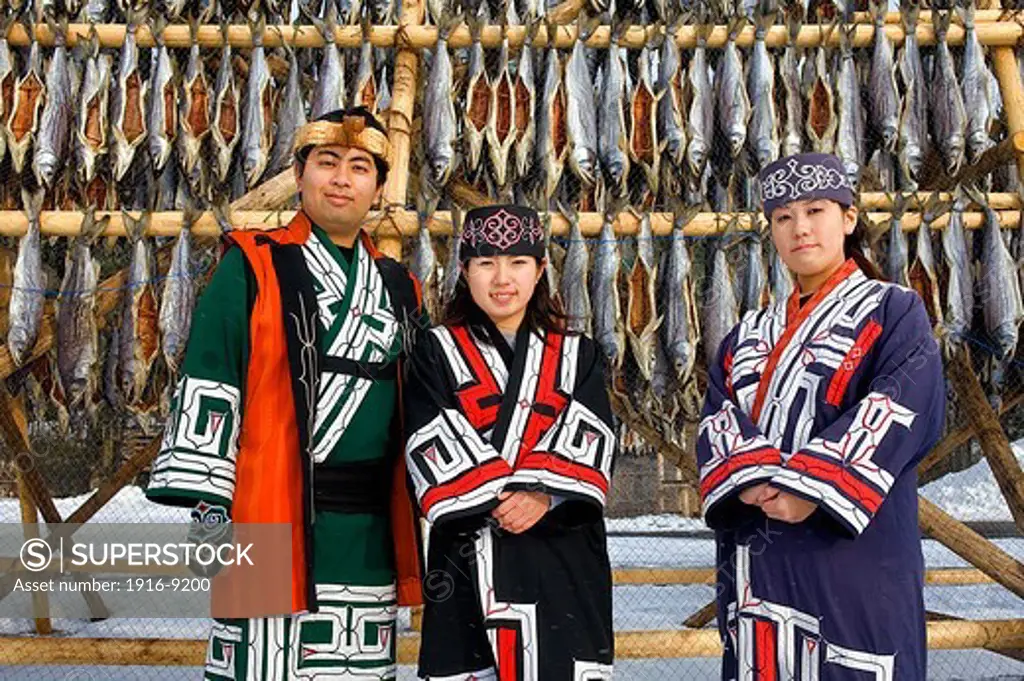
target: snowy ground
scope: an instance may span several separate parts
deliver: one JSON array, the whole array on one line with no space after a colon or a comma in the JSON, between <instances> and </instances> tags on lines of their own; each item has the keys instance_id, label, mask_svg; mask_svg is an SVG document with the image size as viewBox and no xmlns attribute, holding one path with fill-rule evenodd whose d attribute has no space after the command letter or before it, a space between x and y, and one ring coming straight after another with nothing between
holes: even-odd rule
<instances>
[{"instance_id":1,"label":"snowy ground","mask_svg":"<svg viewBox=\"0 0 1024 681\"><path fill-rule=\"evenodd\" d=\"M608 520L610 556L614 567L706 567L714 564L714 542L677 535L706 529L701 520L659 515ZM711 586L626 586L615 587L614 623L617 631L679 628L683 620L713 598ZM948 476L922 489L925 496L963 521L1003 521L1012 519L985 460L969 470ZM1024 618L1024 602L997 585L927 587L925 597L927 609L965 618L1000 619ZM200 678L197 668L127 667L0 667L0 680L80 681L160 679L170 681ZM95 624L79 620L55 620L54 625L63 635L75 637L119 637L204 638L207 632L207 620L115 619ZM987 651L932 651L929 656L929 678L937 681L972 680L1024 680L1024 664ZM717 679L717 659L660 659L617 662L616 678L634 681ZM188 511L148 504L139 488L126 488L94 518L95 522L188 522ZM967 563L934 541L925 540L924 549L927 567L964 567ZM32 625L29 620L0 619L0 635L32 635ZM19 514L16 500L0 500L0 522L18 522ZM1005 551L1024 560L1024 538L995 540ZM57 505L63 516L74 510L86 497L57 500ZM412 667L402 669L398 679L415 679ZM1024 441L1015 447L1018 458L1024 461ZM627 536L639 532L645 536Z\"/></svg>"}]
</instances>

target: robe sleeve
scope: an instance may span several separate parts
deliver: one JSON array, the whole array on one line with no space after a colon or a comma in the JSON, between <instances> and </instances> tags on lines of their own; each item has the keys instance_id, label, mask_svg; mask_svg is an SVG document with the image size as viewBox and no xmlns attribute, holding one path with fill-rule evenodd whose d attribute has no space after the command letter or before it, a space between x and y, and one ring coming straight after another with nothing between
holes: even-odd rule
<instances>
[{"instance_id":1,"label":"robe sleeve","mask_svg":"<svg viewBox=\"0 0 1024 681\"><path fill-rule=\"evenodd\" d=\"M146 495L151 500L163 504L195 507L202 515L206 506L222 507L228 514L233 500L244 377L248 353L248 306L252 286L241 249L233 248L227 251L196 306L181 374L173 393L171 407L159 453L153 465Z\"/></svg>"},{"instance_id":2,"label":"robe sleeve","mask_svg":"<svg viewBox=\"0 0 1024 681\"><path fill-rule=\"evenodd\" d=\"M583 336L566 337L565 343L578 344L578 349L568 351L563 358L563 371L568 365L575 373L574 389L568 402L552 425L542 436L533 450L519 457L508 485L509 490L523 489L542 492L559 497L560 511L566 515L581 513L591 519L602 515L610 485L616 444L612 414L607 393L602 357L593 341ZM571 502L585 502L583 507Z\"/></svg>"},{"instance_id":3,"label":"robe sleeve","mask_svg":"<svg viewBox=\"0 0 1024 681\"><path fill-rule=\"evenodd\" d=\"M772 485L816 502L853 537L862 533L883 503L896 478L906 471L914 472L914 467L940 437L945 413L945 390L940 352L922 301L911 291L893 287L885 304L874 362L864 362L864 373L853 385L864 385L857 393L863 395L798 451L794 452L772 478Z\"/></svg>"},{"instance_id":4,"label":"robe sleeve","mask_svg":"<svg viewBox=\"0 0 1024 681\"><path fill-rule=\"evenodd\" d=\"M741 525L764 514L759 508L741 502L738 494L748 487L771 482L781 469L782 460L781 451L768 440L750 418L736 403L730 379L733 352L739 329L738 325L721 344L716 362L708 371L708 387L698 429L696 448L703 511L707 525L714 529L727 529Z\"/></svg>"},{"instance_id":5,"label":"robe sleeve","mask_svg":"<svg viewBox=\"0 0 1024 681\"><path fill-rule=\"evenodd\" d=\"M481 436L457 407L454 387L448 377L447 362L432 332L425 332L415 344L408 366L403 398L408 436L405 451L408 472L413 484L414 495L421 512L430 523L438 524L457 519L485 514L497 506L499 494L503 489L512 471L500 453Z\"/></svg>"}]
</instances>

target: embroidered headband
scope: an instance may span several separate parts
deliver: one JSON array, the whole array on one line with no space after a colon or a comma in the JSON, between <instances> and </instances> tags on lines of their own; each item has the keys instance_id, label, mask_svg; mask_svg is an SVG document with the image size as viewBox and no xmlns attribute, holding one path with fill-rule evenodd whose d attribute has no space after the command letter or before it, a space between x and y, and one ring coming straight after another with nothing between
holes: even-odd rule
<instances>
[{"instance_id":1,"label":"embroidered headband","mask_svg":"<svg viewBox=\"0 0 1024 681\"><path fill-rule=\"evenodd\" d=\"M471 257L488 257L498 255L526 255L541 258L545 258L545 243L544 232L538 214L530 208L514 205L498 205L472 209L466 214L460 239L460 260L464 265Z\"/></svg>"},{"instance_id":2,"label":"embroidered headband","mask_svg":"<svg viewBox=\"0 0 1024 681\"><path fill-rule=\"evenodd\" d=\"M854 193L840 159L833 155L820 153L804 153L792 155L771 163L762 170L759 177L760 191L764 214L770 218L776 208L797 200L820 199L829 199L848 206L855 203Z\"/></svg>"},{"instance_id":3,"label":"embroidered headband","mask_svg":"<svg viewBox=\"0 0 1024 681\"><path fill-rule=\"evenodd\" d=\"M367 125L366 121L362 116L352 115L343 117L341 122L322 120L314 121L301 126L297 132L293 148L297 152L306 146L339 145L349 148L357 148L365 151L387 163L390 155L390 146L387 136L379 130Z\"/></svg>"}]
</instances>

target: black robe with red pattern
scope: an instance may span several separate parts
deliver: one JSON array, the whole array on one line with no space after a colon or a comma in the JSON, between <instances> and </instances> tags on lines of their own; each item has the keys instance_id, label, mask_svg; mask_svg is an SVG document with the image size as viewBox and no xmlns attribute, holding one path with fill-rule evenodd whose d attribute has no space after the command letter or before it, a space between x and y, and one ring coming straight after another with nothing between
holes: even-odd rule
<instances>
[{"instance_id":1,"label":"black robe with red pattern","mask_svg":"<svg viewBox=\"0 0 1024 681\"><path fill-rule=\"evenodd\" d=\"M615 441L601 358L593 341L585 336L530 332L525 323L516 336L513 350L493 325L487 322L471 326L437 327L424 334L413 353L405 396L408 467L420 511L430 526L419 674L429 680L499 679L503 681L592 681L610 679L612 666L611 575L602 514L610 481ZM499 529L491 516L501 491L538 490L561 499L532 528L518 535Z\"/></svg>"}]
</instances>

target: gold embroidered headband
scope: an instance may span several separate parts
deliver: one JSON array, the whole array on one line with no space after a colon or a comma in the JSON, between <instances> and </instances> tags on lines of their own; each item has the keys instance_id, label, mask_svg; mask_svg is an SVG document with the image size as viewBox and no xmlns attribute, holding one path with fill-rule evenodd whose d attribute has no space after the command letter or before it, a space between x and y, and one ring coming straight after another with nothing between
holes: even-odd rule
<instances>
[{"instance_id":1,"label":"gold embroidered headband","mask_svg":"<svg viewBox=\"0 0 1024 681\"><path fill-rule=\"evenodd\" d=\"M306 146L339 145L349 148L361 149L388 163L390 152L390 145L386 135L377 129L367 126L365 119L360 116L345 116L341 123L326 121L313 121L301 127L297 132L294 147L296 152Z\"/></svg>"}]
</instances>

